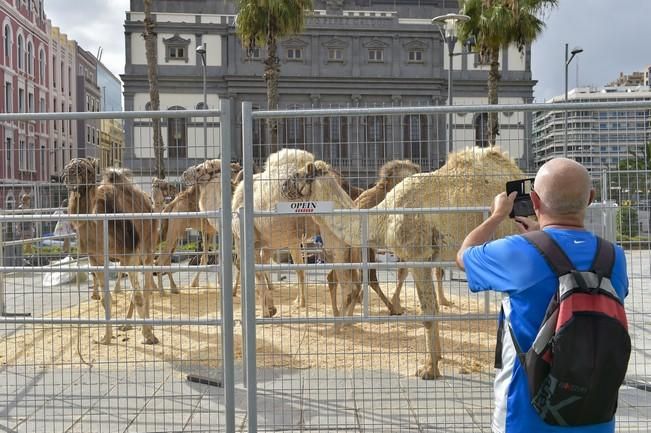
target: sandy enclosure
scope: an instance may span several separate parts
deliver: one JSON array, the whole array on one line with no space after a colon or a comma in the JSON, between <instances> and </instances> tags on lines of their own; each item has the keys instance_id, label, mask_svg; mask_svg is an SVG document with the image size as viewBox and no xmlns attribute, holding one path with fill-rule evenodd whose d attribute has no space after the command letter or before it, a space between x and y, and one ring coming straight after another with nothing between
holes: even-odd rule
<instances>
[{"instance_id":1,"label":"sandy enclosure","mask_svg":"<svg viewBox=\"0 0 651 433\"><path fill-rule=\"evenodd\" d=\"M221 356L221 334L218 328L206 326L156 326L154 332L161 342L153 346L142 345L139 328L123 332L115 327L113 344L105 346L94 343L103 335L103 326L73 326L27 325L11 333L10 327L0 342L0 362L5 365L21 365L62 367L84 363L118 365L122 368L132 364L163 362L178 364L182 369L219 366ZM411 376L426 354L424 331L421 322L404 323L375 323L350 325L335 333L333 324L284 324L262 325L257 327L258 366L263 367L342 369L379 369ZM492 371L496 328L495 320L464 320L441 322L443 355L442 366L444 374L461 374ZM220 289L206 287L197 289L183 288L181 294L164 296L153 294L151 312L153 318L183 318L202 319L218 317ZM331 315L329 295L325 284L307 283L307 308L300 308L293 305L297 292L296 284L285 281L275 283L274 297L279 317L326 317ZM484 295L468 295L465 283L445 281L446 292L454 305L440 308L443 314L483 313L484 309ZM84 292L80 305L48 313L48 317L81 318L102 318L104 314L100 302L88 299ZM241 303L239 295L233 299L235 318L235 362L242 359ZM406 315L417 315L420 311L413 284L409 283L403 290L402 302ZM113 317L125 317L130 294L122 292L114 297ZM370 315L381 316L388 314L385 307L370 290ZM394 285L391 281L381 283L384 290ZM357 306L355 314L361 314L362 306Z\"/></svg>"}]
</instances>

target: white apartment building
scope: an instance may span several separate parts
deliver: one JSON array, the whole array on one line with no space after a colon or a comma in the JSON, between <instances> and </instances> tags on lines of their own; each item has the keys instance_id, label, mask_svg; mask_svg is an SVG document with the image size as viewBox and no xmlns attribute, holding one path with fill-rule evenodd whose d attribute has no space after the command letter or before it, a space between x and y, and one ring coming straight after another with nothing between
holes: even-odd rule
<instances>
[{"instance_id":1,"label":"white apartment building","mask_svg":"<svg viewBox=\"0 0 651 433\"><path fill-rule=\"evenodd\" d=\"M651 138L651 108L647 109L597 111L593 110L568 111L568 156L583 164L590 170L616 169L621 160L629 158L634 153L639 155L644 152L645 145ZM547 111L534 113L533 138L534 160L536 167L555 157L563 156L565 135L564 111ZM651 88L644 86L623 86L621 87L604 87L598 88L588 87L572 89L568 94L568 102L602 102L651 100ZM564 103L564 94L549 99L548 103Z\"/></svg>"}]
</instances>

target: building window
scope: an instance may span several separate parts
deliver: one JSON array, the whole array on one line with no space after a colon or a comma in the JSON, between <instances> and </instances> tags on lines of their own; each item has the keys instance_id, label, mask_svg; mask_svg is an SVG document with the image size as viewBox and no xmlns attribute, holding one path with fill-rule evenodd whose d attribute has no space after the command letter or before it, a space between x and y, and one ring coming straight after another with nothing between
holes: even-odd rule
<instances>
[{"instance_id":1,"label":"building window","mask_svg":"<svg viewBox=\"0 0 651 433\"><path fill-rule=\"evenodd\" d=\"M15 208L15 199L13 195L11 194L9 194L6 199L6 208L9 210L11 210Z\"/></svg>"},{"instance_id":2,"label":"building window","mask_svg":"<svg viewBox=\"0 0 651 433\"><path fill-rule=\"evenodd\" d=\"M253 121L253 135L252 139L253 145L253 156L255 164L259 166L263 164L269 153L270 146L267 145L269 142L267 134L268 129L266 119L255 118ZM260 110L260 105L252 105L252 111Z\"/></svg>"},{"instance_id":3,"label":"building window","mask_svg":"<svg viewBox=\"0 0 651 433\"><path fill-rule=\"evenodd\" d=\"M190 39L185 39L181 38L177 33L173 37L166 39L162 39L165 46L165 51L166 55L165 60L166 62L173 61L183 61L188 62L188 48L191 41Z\"/></svg>"},{"instance_id":4,"label":"building window","mask_svg":"<svg viewBox=\"0 0 651 433\"><path fill-rule=\"evenodd\" d=\"M23 171L26 170L27 166L27 149L25 145L25 141L22 139L20 140L19 141L19 170Z\"/></svg>"},{"instance_id":5,"label":"building window","mask_svg":"<svg viewBox=\"0 0 651 433\"><path fill-rule=\"evenodd\" d=\"M13 112L12 101L13 98L12 85L10 82L5 82L5 113L9 113Z\"/></svg>"},{"instance_id":6,"label":"building window","mask_svg":"<svg viewBox=\"0 0 651 433\"><path fill-rule=\"evenodd\" d=\"M303 55L302 48L288 48L286 54L287 52L287 59L290 60L301 60L303 59Z\"/></svg>"},{"instance_id":7,"label":"building window","mask_svg":"<svg viewBox=\"0 0 651 433\"><path fill-rule=\"evenodd\" d=\"M384 128L385 122L385 118L382 116L368 116L366 119L366 144L363 157L363 160L369 161L382 162L385 158L385 148L384 150L385 134Z\"/></svg>"},{"instance_id":8,"label":"building window","mask_svg":"<svg viewBox=\"0 0 651 433\"><path fill-rule=\"evenodd\" d=\"M72 69L69 65L68 70L68 77L67 75L68 81L68 92L69 96L71 96L72 82Z\"/></svg>"},{"instance_id":9,"label":"building window","mask_svg":"<svg viewBox=\"0 0 651 433\"><path fill-rule=\"evenodd\" d=\"M30 142L29 145L28 166L28 170L34 172L36 171L36 167L35 158L36 151L34 142Z\"/></svg>"},{"instance_id":10,"label":"building window","mask_svg":"<svg viewBox=\"0 0 651 433\"><path fill-rule=\"evenodd\" d=\"M289 144L305 144L305 118L299 118L293 117L291 118L285 119L284 124L285 133L285 137L284 143ZM296 105L292 105L288 107L291 110L295 110L301 108Z\"/></svg>"},{"instance_id":11,"label":"building window","mask_svg":"<svg viewBox=\"0 0 651 433\"><path fill-rule=\"evenodd\" d=\"M42 85L43 84L45 79L45 53L42 49L39 54L39 81Z\"/></svg>"},{"instance_id":12,"label":"building window","mask_svg":"<svg viewBox=\"0 0 651 433\"><path fill-rule=\"evenodd\" d=\"M382 49L378 49L374 48L368 50L368 58L369 62L383 62L384 60L384 50Z\"/></svg>"},{"instance_id":13,"label":"building window","mask_svg":"<svg viewBox=\"0 0 651 433\"><path fill-rule=\"evenodd\" d=\"M90 144L91 142L91 130L89 125L86 126L87 143Z\"/></svg>"},{"instance_id":14,"label":"building window","mask_svg":"<svg viewBox=\"0 0 651 433\"><path fill-rule=\"evenodd\" d=\"M204 104L203 100L202 102L200 102L196 105L196 109L199 110L203 110L209 108Z\"/></svg>"},{"instance_id":15,"label":"building window","mask_svg":"<svg viewBox=\"0 0 651 433\"><path fill-rule=\"evenodd\" d=\"M12 151L13 153L12 144L12 138L7 136L6 141L6 152L7 168L6 172L11 179L12 175L13 167L12 164Z\"/></svg>"},{"instance_id":16,"label":"building window","mask_svg":"<svg viewBox=\"0 0 651 433\"><path fill-rule=\"evenodd\" d=\"M340 48L328 48L328 61L335 62L339 62L343 61L343 50Z\"/></svg>"},{"instance_id":17,"label":"building window","mask_svg":"<svg viewBox=\"0 0 651 433\"><path fill-rule=\"evenodd\" d=\"M28 95L28 106L27 104L28 112L30 113L34 113L34 94L30 92Z\"/></svg>"},{"instance_id":18,"label":"building window","mask_svg":"<svg viewBox=\"0 0 651 433\"><path fill-rule=\"evenodd\" d=\"M19 89L19 111L20 113L24 113L25 111L25 93L24 89Z\"/></svg>"},{"instance_id":19,"label":"building window","mask_svg":"<svg viewBox=\"0 0 651 433\"><path fill-rule=\"evenodd\" d=\"M6 24L4 28L4 49L5 61L5 65L11 65L11 57L12 37L11 28L9 24Z\"/></svg>"},{"instance_id":20,"label":"building window","mask_svg":"<svg viewBox=\"0 0 651 433\"><path fill-rule=\"evenodd\" d=\"M23 70L24 66L24 58L25 54L24 52L23 37L22 35L18 35L17 42L18 54L17 52L18 68L19 70Z\"/></svg>"},{"instance_id":21,"label":"building window","mask_svg":"<svg viewBox=\"0 0 651 433\"><path fill-rule=\"evenodd\" d=\"M55 90L57 86L56 77L56 64L57 64L56 60L56 56L53 55L52 59L52 63L53 67L52 70L52 75L53 87Z\"/></svg>"},{"instance_id":22,"label":"building window","mask_svg":"<svg viewBox=\"0 0 651 433\"><path fill-rule=\"evenodd\" d=\"M168 158L187 158L187 118L168 118ZM171 110L185 110L185 108L177 106L168 108Z\"/></svg>"},{"instance_id":23,"label":"building window","mask_svg":"<svg viewBox=\"0 0 651 433\"><path fill-rule=\"evenodd\" d=\"M488 137L488 113L480 113L475 116L474 122L475 136L475 146L482 148L488 147L489 142Z\"/></svg>"},{"instance_id":24,"label":"building window","mask_svg":"<svg viewBox=\"0 0 651 433\"><path fill-rule=\"evenodd\" d=\"M426 115L409 115L404 117L403 132L404 150L404 157L411 159L415 161L428 159L427 151L428 145L427 135L428 129L428 119Z\"/></svg>"},{"instance_id":25,"label":"building window","mask_svg":"<svg viewBox=\"0 0 651 433\"><path fill-rule=\"evenodd\" d=\"M423 63L423 50L410 50L408 56L409 54L409 63Z\"/></svg>"},{"instance_id":26,"label":"building window","mask_svg":"<svg viewBox=\"0 0 651 433\"><path fill-rule=\"evenodd\" d=\"M64 89L64 62L61 62L60 67L60 86L62 93Z\"/></svg>"},{"instance_id":27,"label":"building window","mask_svg":"<svg viewBox=\"0 0 651 433\"><path fill-rule=\"evenodd\" d=\"M27 71L29 75L32 75L34 71L33 68L34 63L33 58L33 46L31 40L27 45Z\"/></svg>"},{"instance_id":28,"label":"building window","mask_svg":"<svg viewBox=\"0 0 651 433\"><path fill-rule=\"evenodd\" d=\"M246 53L248 58L252 60L260 60L262 57L262 52L261 48L257 47L252 47L254 48L246 49L245 47Z\"/></svg>"},{"instance_id":29,"label":"building window","mask_svg":"<svg viewBox=\"0 0 651 433\"><path fill-rule=\"evenodd\" d=\"M323 121L324 153L324 160L331 161L339 166L345 165L348 157L348 118L344 117L326 117Z\"/></svg>"}]
</instances>

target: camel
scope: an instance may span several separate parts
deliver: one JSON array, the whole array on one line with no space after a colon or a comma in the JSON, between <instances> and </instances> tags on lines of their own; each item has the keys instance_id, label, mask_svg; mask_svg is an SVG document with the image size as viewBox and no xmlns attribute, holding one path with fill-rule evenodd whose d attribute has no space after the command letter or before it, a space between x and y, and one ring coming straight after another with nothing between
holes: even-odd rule
<instances>
[{"instance_id":1,"label":"camel","mask_svg":"<svg viewBox=\"0 0 651 433\"><path fill-rule=\"evenodd\" d=\"M494 196L505 190L506 181L525 177L512 160L496 147L484 149L476 148L450 154L447 164L434 172L416 174L406 178L392 189L375 209L489 206ZM446 213L404 214L369 215L368 247L391 249L403 261L429 261L435 258L441 259L452 258L465 235L482 221L482 213ZM321 200L334 201L337 208L354 208L354 203L329 173L328 164L322 161L308 163L283 184L282 191L286 199ZM320 226L326 226L349 246L361 246L361 225L359 219L353 216L314 215ZM440 377L438 362L441 358L441 347L437 320L424 323L426 334L428 357L425 363L418 368L417 375L424 379L434 379ZM423 315L436 315L439 309L434 290L431 268L414 267L409 270L413 275ZM344 305L353 306L357 293L347 293ZM499 234L512 233L514 227L503 224L498 230Z\"/></svg>"},{"instance_id":2,"label":"camel","mask_svg":"<svg viewBox=\"0 0 651 433\"><path fill-rule=\"evenodd\" d=\"M155 212L161 212L165 206L171 202L179 193L178 188L173 184L165 180L154 177L152 180L152 199Z\"/></svg>"},{"instance_id":3,"label":"camel","mask_svg":"<svg viewBox=\"0 0 651 433\"><path fill-rule=\"evenodd\" d=\"M362 209L369 209L379 204L390 190L405 178L416 173L420 172L420 166L408 160L393 160L380 167L379 178L373 186L360 194L354 201L356 207ZM368 273L369 284L380 297L389 309L391 315L401 315L403 310L400 304L400 292L407 275L407 270L400 268L398 272L398 283L391 301L387 300L379 285L376 269L370 269ZM331 270L327 276L334 316L339 316L336 298L336 288L337 282L335 272ZM350 248L345 257L347 262L361 263L361 250L357 248ZM450 304L444 296L441 282L442 272L437 267L437 291L441 305ZM375 250L368 248L368 262L375 262Z\"/></svg>"},{"instance_id":4,"label":"camel","mask_svg":"<svg viewBox=\"0 0 651 433\"><path fill-rule=\"evenodd\" d=\"M178 240L182 237L186 228L192 228L200 231L202 236L203 250L201 258L201 265L206 264L208 260L209 246L217 231L211 226L205 218L174 218L170 219L163 219L160 232L164 243L164 249L160 251L156 258L156 264L160 266L170 266L172 254L176 248ZM200 189L198 185L193 185L182 192L178 195L168 204L162 210L163 213L185 212L199 212L199 195ZM169 279L172 293L179 293L178 287L174 280L171 272L166 272ZM191 282L191 287L198 287L201 271L198 271ZM163 273L158 273L158 284L162 289L162 281Z\"/></svg>"},{"instance_id":5,"label":"camel","mask_svg":"<svg viewBox=\"0 0 651 433\"><path fill-rule=\"evenodd\" d=\"M68 214L132 213L152 213L153 209L147 195L136 187L131 181L128 170L109 168L105 170L101 184L96 186L96 174L97 166L92 159L74 158L64 167L64 181L68 190ZM108 241L109 258L125 266L152 265L156 246L158 225L156 220L109 220L109 237ZM101 266L104 262L104 236L102 221L81 221L73 221L79 243L79 251L88 255L90 264L94 266ZM133 289L127 318L132 317L134 305L140 317L144 319L149 317L150 292L156 288L151 272L145 272L145 290L141 293L138 273L128 272ZM158 340L150 325L142 325L143 344L157 344ZM110 344L112 339L112 325L107 323L104 335L99 344ZM111 293L107 290L103 302L106 315L111 316ZM100 287L104 286L103 272L97 272L96 276Z\"/></svg>"},{"instance_id":6,"label":"camel","mask_svg":"<svg viewBox=\"0 0 651 433\"><path fill-rule=\"evenodd\" d=\"M301 243L306 238L310 238L320 233L327 247L326 252L327 260L341 262L344 258L335 256L343 253L347 247L338 238L331 234L327 228L320 228L311 217L282 216L284 217L273 217L255 218L254 225L255 256L257 261L268 264L271 260L273 251L280 249L288 249L294 264L304 264L304 259L301 250ZM304 150L296 149L283 149L268 156L265 163L264 172L253 175L253 197L255 210L274 210L277 203L283 200L281 193L281 185L294 171L315 159L314 155ZM273 317L277 311L271 295L271 282L266 273L256 273L258 295L261 301L263 317ZM294 304L299 307L305 307L305 278L304 271L297 271L299 291ZM240 183L233 193L232 209L235 214L244 204L244 184ZM240 258L240 220L234 216L232 226L236 252L236 257ZM352 271L340 270L336 272L338 281L343 285L353 285ZM330 169L331 174L343 188L354 193L351 186L334 170Z\"/></svg>"}]
</instances>

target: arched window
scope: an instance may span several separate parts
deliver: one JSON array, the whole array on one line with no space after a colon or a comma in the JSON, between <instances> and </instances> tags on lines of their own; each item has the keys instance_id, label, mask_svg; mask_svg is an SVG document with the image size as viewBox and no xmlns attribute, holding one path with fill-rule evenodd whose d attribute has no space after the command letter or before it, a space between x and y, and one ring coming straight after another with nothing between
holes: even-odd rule
<instances>
[{"instance_id":1,"label":"arched window","mask_svg":"<svg viewBox=\"0 0 651 433\"><path fill-rule=\"evenodd\" d=\"M196 105L196 109L199 110L207 109L207 105L206 105L202 102L204 101L200 102Z\"/></svg>"},{"instance_id":2,"label":"arched window","mask_svg":"<svg viewBox=\"0 0 651 433\"><path fill-rule=\"evenodd\" d=\"M4 48L5 64L10 66L11 62L11 57L12 37L11 28L10 24L5 24L4 29Z\"/></svg>"},{"instance_id":3,"label":"arched window","mask_svg":"<svg viewBox=\"0 0 651 433\"><path fill-rule=\"evenodd\" d=\"M152 107L152 106L151 102L147 102L145 106L145 110L147 111L151 111Z\"/></svg>"},{"instance_id":4,"label":"arched window","mask_svg":"<svg viewBox=\"0 0 651 433\"><path fill-rule=\"evenodd\" d=\"M29 41L27 45L27 71L29 75L33 74L33 46L31 41Z\"/></svg>"},{"instance_id":5,"label":"arched window","mask_svg":"<svg viewBox=\"0 0 651 433\"><path fill-rule=\"evenodd\" d=\"M24 67L24 46L23 37L22 35L18 35L17 41L17 45L18 53L17 51L18 69L23 71Z\"/></svg>"},{"instance_id":6,"label":"arched window","mask_svg":"<svg viewBox=\"0 0 651 433\"><path fill-rule=\"evenodd\" d=\"M6 209L9 210L14 209L15 207L15 199L12 193L9 193L7 197L6 198Z\"/></svg>"},{"instance_id":7,"label":"arched window","mask_svg":"<svg viewBox=\"0 0 651 433\"><path fill-rule=\"evenodd\" d=\"M45 56L45 52L42 48L39 53L39 81L42 85L45 81L45 71L46 63L45 65L46 60Z\"/></svg>"},{"instance_id":8,"label":"arched window","mask_svg":"<svg viewBox=\"0 0 651 433\"><path fill-rule=\"evenodd\" d=\"M488 138L488 113L480 113L475 116L473 124L475 131L475 145L481 148L488 147L489 143Z\"/></svg>"},{"instance_id":9,"label":"arched window","mask_svg":"<svg viewBox=\"0 0 651 433\"><path fill-rule=\"evenodd\" d=\"M168 158L187 158L187 118L168 118L168 136L167 138ZM185 110L184 107L177 106L169 107L169 110Z\"/></svg>"}]
</instances>

